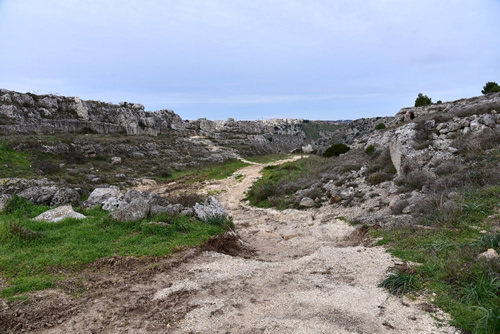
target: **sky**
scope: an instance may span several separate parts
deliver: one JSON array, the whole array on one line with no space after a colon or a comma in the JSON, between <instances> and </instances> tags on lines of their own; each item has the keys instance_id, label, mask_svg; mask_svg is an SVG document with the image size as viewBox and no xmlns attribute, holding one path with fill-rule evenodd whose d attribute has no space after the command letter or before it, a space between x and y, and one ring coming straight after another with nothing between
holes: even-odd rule
<instances>
[{"instance_id":1,"label":"sky","mask_svg":"<svg viewBox=\"0 0 500 334\"><path fill-rule=\"evenodd\" d=\"M116 103L123 101L145 104L146 110L172 109L184 119L244 119L297 118L319 120L353 119L393 115L403 107L412 106L419 92L423 92L434 100L448 101L480 95L482 87L489 81L500 82L500 0L171 0L0 0L0 88L23 92L48 93Z\"/></svg>"}]
</instances>

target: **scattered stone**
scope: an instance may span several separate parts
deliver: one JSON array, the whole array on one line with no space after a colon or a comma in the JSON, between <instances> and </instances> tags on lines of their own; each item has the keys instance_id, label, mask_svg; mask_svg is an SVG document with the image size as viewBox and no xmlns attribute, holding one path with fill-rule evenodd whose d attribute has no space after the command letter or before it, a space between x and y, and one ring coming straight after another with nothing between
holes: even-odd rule
<instances>
[{"instance_id":1,"label":"scattered stone","mask_svg":"<svg viewBox=\"0 0 500 334\"><path fill-rule=\"evenodd\" d=\"M335 194L331 196L330 200L330 204L334 204L339 202L343 199L338 195Z\"/></svg>"},{"instance_id":2,"label":"scattered stone","mask_svg":"<svg viewBox=\"0 0 500 334\"><path fill-rule=\"evenodd\" d=\"M314 207L315 205L315 204L314 200L308 197L303 197L305 198L302 198L299 205L303 207Z\"/></svg>"},{"instance_id":3,"label":"scattered stone","mask_svg":"<svg viewBox=\"0 0 500 334\"><path fill-rule=\"evenodd\" d=\"M53 222L57 222L69 218L82 219L87 217L84 215L74 211L71 205L67 205L65 206L61 206L57 208L47 211L34 218L33 220L38 221Z\"/></svg>"},{"instance_id":4,"label":"scattered stone","mask_svg":"<svg viewBox=\"0 0 500 334\"><path fill-rule=\"evenodd\" d=\"M479 254L478 258L483 258L488 260L492 260L500 258L499 257L499 255L495 249L491 248L487 250L487 251L480 254Z\"/></svg>"},{"instance_id":5,"label":"scattered stone","mask_svg":"<svg viewBox=\"0 0 500 334\"><path fill-rule=\"evenodd\" d=\"M196 215L200 220L205 221L212 217L228 217L227 213L218 200L214 196L209 196L203 204L196 203L193 209Z\"/></svg>"},{"instance_id":6,"label":"scattered stone","mask_svg":"<svg viewBox=\"0 0 500 334\"><path fill-rule=\"evenodd\" d=\"M122 160L121 157L112 157L111 160L111 164L115 165L116 164L121 164Z\"/></svg>"}]
</instances>

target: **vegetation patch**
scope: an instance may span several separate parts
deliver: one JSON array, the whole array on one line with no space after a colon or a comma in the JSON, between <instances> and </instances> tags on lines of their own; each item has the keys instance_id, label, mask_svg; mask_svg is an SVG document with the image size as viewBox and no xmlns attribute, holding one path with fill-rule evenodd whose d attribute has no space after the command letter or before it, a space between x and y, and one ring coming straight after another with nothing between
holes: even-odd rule
<instances>
[{"instance_id":1,"label":"vegetation patch","mask_svg":"<svg viewBox=\"0 0 500 334\"><path fill-rule=\"evenodd\" d=\"M222 179L226 178L230 176L239 169L249 166L249 164L236 159L232 159L234 160L229 160L223 163L200 167L182 170L183 171L176 171L172 172L170 177L161 180L173 181L177 181L189 183L201 182L201 181L217 179Z\"/></svg>"},{"instance_id":2,"label":"vegetation patch","mask_svg":"<svg viewBox=\"0 0 500 334\"><path fill-rule=\"evenodd\" d=\"M5 141L0 140L0 178L19 177L33 177L33 170L31 166L31 161L28 153L18 152L8 147Z\"/></svg>"},{"instance_id":3,"label":"vegetation patch","mask_svg":"<svg viewBox=\"0 0 500 334\"><path fill-rule=\"evenodd\" d=\"M453 319L452 324L456 327L472 333L497 333L500 328L500 261L496 259L488 260L478 255L491 248L500 253L500 233L490 222L500 219L499 210L500 186L491 186L463 192L457 202L459 210L445 220L440 216L444 213L437 208L429 212L420 219L420 223L427 227L416 226L398 227L370 232L375 236L384 238L379 243L389 248L391 253L406 261L416 262L422 264L415 267L411 277L406 273L399 273L389 276L381 285L399 293L420 289L430 290L436 293L435 303L451 315ZM413 282L420 282L411 289L410 277Z\"/></svg>"},{"instance_id":4,"label":"vegetation patch","mask_svg":"<svg viewBox=\"0 0 500 334\"><path fill-rule=\"evenodd\" d=\"M81 269L101 258L113 256L134 256L139 257L164 256L183 248L200 245L213 236L223 233L231 224L230 220L217 220L209 224L181 215L174 217L162 215L131 223L120 223L111 219L109 213L99 208L87 209L76 208L88 218L81 220L69 219L56 223L36 222L31 219L50 208L42 206L36 206L16 195L7 204L5 211L0 217L0 272L8 285L0 292L1 297L10 297L31 291L55 287L70 276L73 271Z\"/></svg>"},{"instance_id":5,"label":"vegetation patch","mask_svg":"<svg viewBox=\"0 0 500 334\"><path fill-rule=\"evenodd\" d=\"M245 157L245 159L252 162L265 164L266 163L270 163L285 159L291 156L287 154L268 154L266 155L259 155L255 156Z\"/></svg>"},{"instance_id":6,"label":"vegetation patch","mask_svg":"<svg viewBox=\"0 0 500 334\"><path fill-rule=\"evenodd\" d=\"M350 149L347 145L340 143L336 143L327 148L323 154L324 157L329 157L338 156L342 154L347 153Z\"/></svg>"},{"instance_id":7,"label":"vegetation patch","mask_svg":"<svg viewBox=\"0 0 500 334\"><path fill-rule=\"evenodd\" d=\"M275 207L282 210L296 205L293 195L299 190L308 188L319 178L321 174L330 169L335 165L335 159L329 159L313 155L312 156L294 161L275 166L268 166L263 169L263 175L252 187L248 192L247 195L251 205L264 208Z\"/></svg>"}]
</instances>

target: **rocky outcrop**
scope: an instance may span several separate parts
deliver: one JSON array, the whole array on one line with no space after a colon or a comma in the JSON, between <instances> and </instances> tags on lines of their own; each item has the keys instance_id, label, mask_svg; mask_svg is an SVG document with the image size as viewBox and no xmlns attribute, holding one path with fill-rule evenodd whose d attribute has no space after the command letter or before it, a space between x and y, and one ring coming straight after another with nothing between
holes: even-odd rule
<instances>
[{"instance_id":1,"label":"rocky outcrop","mask_svg":"<svg viewBox=\"0 0 500 334\"><path fill-rule=\"evenodd\" d=\"M187 145L205 138L211 141L213 147L234 148L241 154L256 154L298 151L302 146L312 143L314 139L328 135L329 131L321 131L312 135L303 128L306 121L298 119L276 119L257 121L237 121L230 119L223 121L212 121L205 119L190 121L184 121L171 110L161 110L154 112L145 111L144 106L140 104L123 102L117 105L98 101L85 101L77 97L65 97L53 95L37 95L29 93L24 94L6 90L0 90L0 135L25 134L33 134L84 133L159 136L168 136L172 138L184 138Z\"/></svg>"},{"instance_id":2,"label":"rocky outcrop","mask_svg":"<svg viewBox=\"0 0 500 334\"><path fill-rule=\"evenodd\" d=\"M461 117L486 113L489 113L493 110L500 111L500 93L487 94L487 95L436 104L432 104L427 106L403 108L395 115L395 124L400 124L411 121L420 119L426 116L438 115L441 117L449 116L450 118L456 116Z\"/></svg>"},{"instance_id":3,"label":"rocky outcrop","mask_svg":"<svg viewBox=\"0 0 500 334\"><path fill-rule=\"evenodd\" d=\"M78 205L80 201L80 195L76 190L66 187L58 185L46 179L32 180L17 178L10 178L6 179L0 179L0 195L12 196L13 195L18 195L27 199L34 204L39 205L44 205L57 206L70 204L71 205Z\"/></svg>"},{"instance_id":4,"label":"rocky outcrop","mask_svg":"<svg viewBox=\"0 0 500 334\"><path fill-rule=\"evenodd\" d=\"M51 95L37 95L28 93L24 94L0 89L0 134L28 134L81 133L97 133L101 134L120 133L131 135L145 135L156 136L167 133L175 132L179 134L185 134L185 122L171 110L162 110L155 112L146 112L143 105L132 103L123 102L118 105L96 101L85 101L77 97L66 97Z\"/></svg>"}]
</instances>

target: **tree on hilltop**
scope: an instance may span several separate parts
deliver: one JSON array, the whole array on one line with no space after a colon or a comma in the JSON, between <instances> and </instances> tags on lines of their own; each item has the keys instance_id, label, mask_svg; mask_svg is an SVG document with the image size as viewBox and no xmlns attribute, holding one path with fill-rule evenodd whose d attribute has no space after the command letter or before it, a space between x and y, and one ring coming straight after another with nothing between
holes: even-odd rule
<instances>
[{"instance_id":1,"label":"tree on hilltop","mask_svg":"<svg viewBox=\"0 0 500 334\"><path fill-rule=\"evenodd\" d=\"M423 93L418 93L418 96L416 100L415 101L415 107L424 106L432 104L431 98L430 98L426 95L421 94Z\"/></svg>"},{"instance_id":2,"label":"tree on hilltop","mask_svg":"<svg viewBox=\"0 0 500 334\"><path fill-rule=\"evenodd\" d=\"M487 94L493 93L500 92L500 86L495 82L487 82L485 86L483 88L481 92L486 95Z\"/></svg>"}]
</instances>

